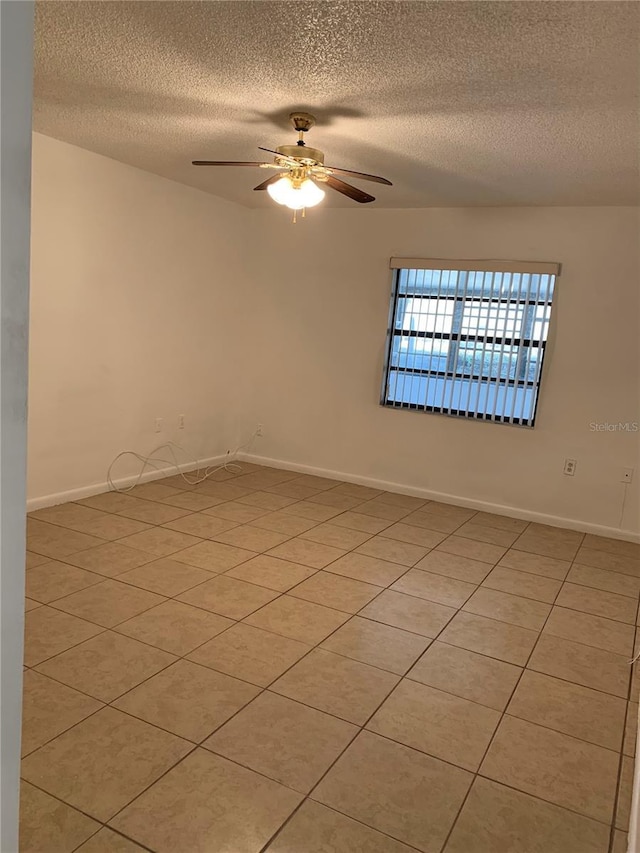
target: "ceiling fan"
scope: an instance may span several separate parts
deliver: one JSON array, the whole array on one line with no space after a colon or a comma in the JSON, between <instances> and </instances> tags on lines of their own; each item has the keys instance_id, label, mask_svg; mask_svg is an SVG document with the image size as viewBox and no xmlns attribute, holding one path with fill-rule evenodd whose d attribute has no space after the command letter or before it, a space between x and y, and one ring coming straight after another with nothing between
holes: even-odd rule
<instances>
[{"instance_id":1,"label":"ceiling fan","mask_svg":"<svg viewBox=\"0 0 640 853\"><path fill-rule=\"evenodd\" d=\"M315 117L307 112L292 112L289 117L294 128L298 133L298 143L278 146L275 150L259 147L263 151L275 155L274 162L212 161L192 160L194 166L245 166L279 170L253 189L257 191L267 190L273 200L295 211L317 205L326 194L320 185L325 185L359 203L369 203L375 200L374 196L340 179L336 175L346 176L391 186L391 182L383 177L324 165L324 153L318 149L307 147L303 136L315 123Z\"/></svg>"}]
</instances>

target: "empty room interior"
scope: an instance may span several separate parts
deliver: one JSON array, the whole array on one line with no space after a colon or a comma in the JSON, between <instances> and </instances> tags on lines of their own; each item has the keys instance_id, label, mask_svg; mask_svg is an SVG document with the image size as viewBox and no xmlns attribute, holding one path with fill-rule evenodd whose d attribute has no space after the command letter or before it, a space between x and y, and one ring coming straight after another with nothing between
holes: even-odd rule
<instances>
[{"instance_id":1,"label":"empty room interior","mask_svg":"<svg viewBox=\"0 0 640 853\"><path fill-rule=\"evenodd\" d=\"M25 610L19 842L5 853L637 853L635 763L639 697L640 503L640 369L638 120L640 5L634 2L399 2L312 0L245 2L43 2L34 4L26 553Z\"/></svg>"}]
</instances>

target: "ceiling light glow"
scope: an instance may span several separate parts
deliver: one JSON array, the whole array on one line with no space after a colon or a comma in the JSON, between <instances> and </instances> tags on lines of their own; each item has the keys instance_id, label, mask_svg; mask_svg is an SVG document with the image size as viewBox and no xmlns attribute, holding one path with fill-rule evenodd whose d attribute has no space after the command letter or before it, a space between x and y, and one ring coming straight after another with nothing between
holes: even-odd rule
<instances>
[{"instance_id":1,"label":"ceiling light glow","mask_svg":"<svg viewBox=\"0 0 640 853\"><path fill-rule=\"evenodd\" d=\"M284 176L276 182L268 186L267 190L271 198L279 204L284 205L293 210L298 210L320 204L326 193L313 181L308 178L304 179L297 187L289 176Z\"/></svg>"}]
</instances>

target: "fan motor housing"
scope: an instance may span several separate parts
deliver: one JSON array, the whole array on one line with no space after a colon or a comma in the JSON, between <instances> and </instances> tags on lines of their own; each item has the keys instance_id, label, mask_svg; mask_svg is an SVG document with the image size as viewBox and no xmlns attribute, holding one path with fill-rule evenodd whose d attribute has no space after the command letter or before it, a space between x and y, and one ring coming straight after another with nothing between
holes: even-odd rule
<instances>
[{"instance_id":1,"label":"fan motor housing","mask_svg":"<svg viewBox=\"0 0 640 853\"><path fill-rule=\"evenodd\" d=\"M294 158L310 165L317 164L324 165L324 154L321 150L305 146L301 146L288 144L279 146L275 149L278 153L284 156Z\"/></svg>"}]
</instances>

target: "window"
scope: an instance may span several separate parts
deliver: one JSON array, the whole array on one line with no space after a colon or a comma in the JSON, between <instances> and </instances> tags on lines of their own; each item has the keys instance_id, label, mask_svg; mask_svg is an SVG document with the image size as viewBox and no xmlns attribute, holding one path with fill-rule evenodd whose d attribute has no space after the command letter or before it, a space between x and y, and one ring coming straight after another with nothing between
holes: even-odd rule
<instances>
[{"instance_id":1,"label":"window","mask_svg":"<svg viewBox=\"0 0 640 853\"><path fill-rule=\"evenodd\" d=\"M558 264L533 262L420 260L392 258L394 277L387 356L381 405L529 426L533 427L556 276L560 273Z\"/></svg>"}]
</instances>

